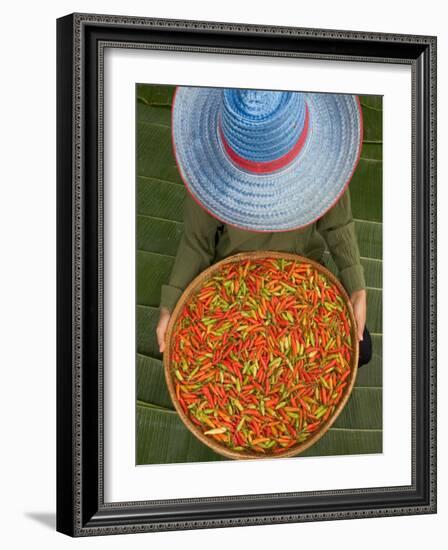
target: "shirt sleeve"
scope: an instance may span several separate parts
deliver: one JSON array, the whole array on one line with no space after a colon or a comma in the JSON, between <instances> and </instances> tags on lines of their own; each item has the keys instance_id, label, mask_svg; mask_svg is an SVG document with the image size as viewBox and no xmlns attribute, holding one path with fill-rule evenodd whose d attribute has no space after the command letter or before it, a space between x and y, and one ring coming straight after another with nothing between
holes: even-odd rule
<instances>
[{"instance_id":1,"label":"shirt sleeve","mask_svg":"<svg viewBox=\"0 0 448 550\"><path fill-rule=\"evenodd\" d=\"M364 270L360 260L360 255L355 230L355 225L352 215L350 193L348 187L347 189L335 205L317 221L317 228L319 232L323 237L339 272L339 277L343 285L349 294L356 290L366 289Z\"/></svg>"},{"instance_id":2,"label":"shirt sleeve","mask_svg":"<svg viewBox=\"0 0 448 550\"><path fill-rule=\"evenodd\" d=\"M162 285L160 307L165 307L171 312L174 308L181 295L190 282L213 262L215 255L215 244L216 232L220 222L208 213L187 193L184 202L184 228L168 283L169 284Z\"/></svg>"}]
</instances>

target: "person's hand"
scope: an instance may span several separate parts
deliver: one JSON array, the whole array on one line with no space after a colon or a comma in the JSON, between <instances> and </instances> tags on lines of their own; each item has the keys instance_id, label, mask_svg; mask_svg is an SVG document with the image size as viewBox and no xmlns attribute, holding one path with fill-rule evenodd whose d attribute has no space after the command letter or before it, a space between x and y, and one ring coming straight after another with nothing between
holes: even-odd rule
<instances>
[{"instance_id":1,"label":"person's hand","mask_svg":"<svg viewBox=\"0 0 448 550\"><path fill-rule=\"evenodd\" d=\"M162 307L160 313L159 321L156 330L157 337L160 353L163 353L165 349L165 336L167 328L170 318L170 311L166 308Z\"/></svg>"},{"instance_id":2,"label":"person's hand","mask_svg":"<svg viewBox=\"0 0 448 550\"><path fill-rule=\"evenodd\" d=\"M357 332L358 338L361 342L363 339L363 334L366 320L367 298L366 289L354 291L351 295L350 299L353 309L356 323L357 327Z\"/></svg>"}]
</instances>

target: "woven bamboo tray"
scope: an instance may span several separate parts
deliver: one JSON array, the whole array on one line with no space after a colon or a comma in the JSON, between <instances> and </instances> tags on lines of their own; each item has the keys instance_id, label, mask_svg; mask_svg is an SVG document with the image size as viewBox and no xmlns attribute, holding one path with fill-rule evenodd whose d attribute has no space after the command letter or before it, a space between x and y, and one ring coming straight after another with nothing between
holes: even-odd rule
<instances>
[{"instance_id":1,"label":"woven bamboo tray","mask_svg":"<svg viewBox=\"0 0 448 550\"><path fill-rule=\"evenodd\" d=\"M166 345L163 359L165 376L170 396L177 412L185 425L200 441L222 456L233 459L276 458L296 456L312 446L328 431L344 408L352 391L356 377L359 351L358 341L356 331L356 324L350 300L344 288L337 278L327 269L317 262L298 255L273 251L256 251L239 253L224 259L211 266L196 277L187 287L172 312L166 334ZM171 349L174 328L184 306L208 278L213 275L229 262L238 262L250 259L263 259L267 257L298 261L310 264L329 279L338 289L346 305L350 317L352 349L351 360L351 371L343 394L333 414L306 441L300 442L282 452L274 454L245 451L235 451L204 434L199 427L194 424L184 412L179 403L176 394L171 371Z\"/></svg>"}]
</instances>

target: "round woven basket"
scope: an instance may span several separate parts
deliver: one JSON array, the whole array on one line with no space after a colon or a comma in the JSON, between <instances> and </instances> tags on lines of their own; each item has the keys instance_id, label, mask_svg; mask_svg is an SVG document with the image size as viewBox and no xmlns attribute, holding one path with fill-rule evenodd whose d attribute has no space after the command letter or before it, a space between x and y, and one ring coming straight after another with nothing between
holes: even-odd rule
<instances>
[{"instance_id":1,"label":"round woven basket","mask_svg":"<svg viewBox=\"0 0 448 550\"><path fill-rule=\"evenodd\" d=\"M318 262L294 254L272 251L241 252L217 262L197 276L187 287L172 312L166 334L166 345L163 359L165 375L169 392L176 410L184 424L199 440L219 454L232 459L243 459L289 457L297 455L314 445L328 430L333 424L345 406L350 395L356 378L359 350L355 321L352 307L348 295L339 280L327 269ZM249 259L263 259L268 257L297 261L309 264L324 275L336 286L344 301L350 317L352 350L351 357L350 374L347 379L345 390L334 412L306 441L301 442L276 454L261 453L246 451L235 451L204 434L199 427L194 424L184 412L177 399L171 371L171 351L174 328L184 306L195 294L205 281L221 269L223 265L233 262L239 262Z\"/></svg>"}]
</instances>

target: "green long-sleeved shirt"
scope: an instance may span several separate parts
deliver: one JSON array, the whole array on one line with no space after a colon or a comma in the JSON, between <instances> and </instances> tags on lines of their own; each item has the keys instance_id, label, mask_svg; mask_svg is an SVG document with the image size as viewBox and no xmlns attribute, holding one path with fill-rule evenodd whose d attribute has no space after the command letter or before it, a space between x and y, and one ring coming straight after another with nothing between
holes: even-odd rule
<instances>
[{"instance_id":1,"label":"green long-sleeved shirt","mask_svg":"<svg viewBox=\"0 0 448 550\"><path fill-rule=\"evenodd\" d=\"M317 221L303 228L282 232L255 232L236 228L222 223L204 210L187 193L184 203L184 229L168 284L162 286L160 306L172 310L186 287L195 277L213 263L239 252L261 250L294 253L321 262L326 244L339 271L339 278L349 294L356 290L365 288L365 280L355 233L354 221L352 217L350 196L348 188L335 205Z\"/></svg>"}]
</instances>

